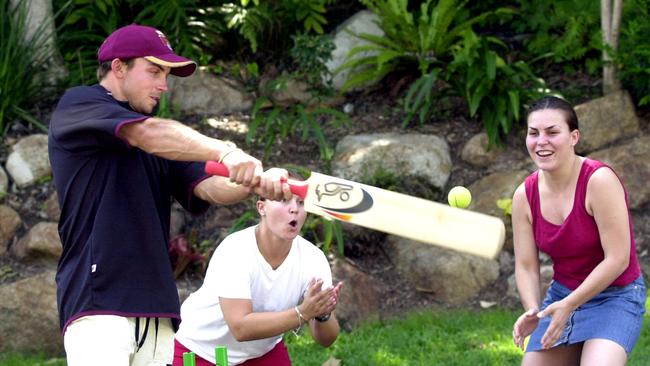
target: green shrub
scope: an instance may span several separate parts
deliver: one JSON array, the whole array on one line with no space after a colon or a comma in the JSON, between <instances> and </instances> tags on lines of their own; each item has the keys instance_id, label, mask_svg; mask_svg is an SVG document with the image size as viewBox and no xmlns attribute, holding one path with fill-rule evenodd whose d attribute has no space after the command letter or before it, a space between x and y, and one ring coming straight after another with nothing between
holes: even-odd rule
<instances>
[{"instance_id":1,"label":"green shrub","mask_svg":"<svg viewBox=\"0 0 650 366\"><path fill-rule=\"evenodd\" d=\"M362 2L379 17L378 26L386 33L382 36L361 33L358 37L370 43L352 49L347 57L347 61L337 70L354 69L354 74L343 85L342 90L346 91L358 86L378 81L391 72L401 69L409 70L417 67L421 76L430 72L431 68L446 64L451 58L451 49L462 40L461 35L466 29L471 29L472 25L495 13L505 11L500 9L467 19L467 13L462 11L467 1L449 0L441 0L435 3L431 0L424 1L417 11L410 11L407 0L363 0Z\"/></svg>"},{"instance_id":2,"label":"green shrub","mask_svg":"<svg viewBox=\"0 0 650 366\"><path fill-rule=\"evenodd\" d=\"M221 35L227 31L225 20L209 0L188 0L180 2L176 0L99 0L95 1L75 0L69 8L57 20L59 24L58 39L61 51L71 73L69 85L88 84L96 82L95 71L97 67L97 51L103 40L116 29L122 26L135 23L151 26L161 30L169 39L176 52L203 64L212 61L213 53L204 51L214 49L219 42ZM54 0L54 8L61 7L65 0Z\"/></svg>"},{"instance_id":3,"label":"green shrub","mask_svg":"<svg viewBox=\"0 0 650 366\"><path fill-rule=\"evenodd\" d=\"M235 2L227 3L219 7L219 12L224 15L228 28L237 30L241 36L248 41L253 52L257 52L260 44L264 44L264 51L272 54L285 50L289 45L289 35L301 32L311 32L319 34L324 34L323 26L327 24L326 13L326 6L335 0L281 0L271 1L249 0L240 0L239 4Z\"/></svg>"},{"instance_id":4,"label":"green shrub","mask_svg":"<svg viewBox=\"0 0 650 366\"><path fill-rule=\"evenodd\" d=\"M582 61L592 74L601 70L602 35L600 21L600 2L591 0L551 1L516 0L519 5L519 17L514 18L512 24L516 34L522 34L533 33L523 41L527 51L531 58L535 58L540 55L551 54L553 63L561 63L569 70L575 69L576 61Z\"/></svg>"},{"instance_id":5,"label":"green shrub","mask_svg":"<svg viewBox=\"0 0 650 366\"><path fill-rule=\"evenodd\" d=\"M336 128L340 128L349 122L349 117L340 111L326 107L311 109L299 104L288 107L274 106L268 113L262 108L272 102L266 97L260 97L256 102L252 111L252 119L246 139L247 143L252 143L254 139L264 143L264 160L268 157L276 140L299 134L303 141L314 140L318 145L321 159L326 163L330 161L334 153L333 149L329 144L321 127L321 121L325 120Z\"/></svg>"},{"instance_id":6,"label":"green shrub","mask_svg":"<svg viewBox=\"0 0 650 366\"><path fill-rule=\"evenodd\" d=\"M0 17L2 24L0 24L0 137L4 135L10 126L21 121L26 121L46 132L47 128L30 115L27 110L32 103L41 96L43 82L39 77L42 73L48 61L51 57L51 48L46 46L50 39L51 35L44 31L45 24L35 31L28 42L25 41L27 30L27 2L22 0L17 2L14 7L9 0L1 0L0 5Z\"/></svg>"},{"instance_id":7,"label":"green shrub","mask_svg":"<svg viewBox=\"0 0 650 366\"><path fill-rule=\"evenodd\" d=\"M489 146L493 146L501 141L501 137L509 133L514 124L518 122L525 103L538 98L545 90L544 82L533 74L528 64L522 61L508 62L492 48L501 47L505 49L505 45L495 38L488 37L480 38L473 33L468 31L464 35L463 45L456 50L454 60L449 66L449 71L446 75L448 81L453 87L458 95L464 98L468 106L470 117L479 116L489 139Z\"/></svg>"},{"instance_id":8,"label":"green shrub","mask_svg":"<svg viewBox=\"0 0 650 366\"><path fill-rule=\"evenodd\" d=\"M137 16L135 21L142 24L151 26L162 30L169 39L177 53L194 60L203 65L214 61L215 50L222 46L228 30L226 21L212 0L158 0L154 1L148 0L131 1L144 7Z\"/></svg>"},{"instance_id":9,"label":"green shrub","mask_svg":"<svg viewBox=\"0 0 650 366\"><path fill-rule=\"evenodd\" d=\"M421 124L427 120L436 103L435 99L441 96L437 95L434 86L439 79L439 76L442 70L439 68L435 68L423 75L411 84L405 96L401 102L406 114L402 123L402 127L406 127L413 119L417 114L418 120Z\"/></svg>"},{"instance_id":10,"label":"green shrub","mask_svg":"<svg viewBox=\"0 0 650 366\"><path fill-rule=\"evenodd\" d=\"M329 92L328 88L331 80L331 75L325 63L331 59L332 53L335 47L331 36L327 35L313 35L305 33L300 33L293 36L294 46L289 50L289 54L293 60L295 65L295 70L293 74L295 77L306 82L314 89L327 93ZM328 85L323 86L323 79Z\"/></svg>"},{"instance_id":11,"label":"green shrub","mask_svg":"<svg viewBox=\"0 0 650 366\"><path fill-rule=\"evenodd\" d=\"M73 0L70 6L66 6L67 0L53 0L53 8L61 10L60 16L56 17L57 27L57 40L59 48L69 73L68 86L84 84L88 85L97 82L96 71L98 66L97 53L102 42L110 33L119 27L134 22L133 15L137 10L119 0L99 0L95 1Z\"/></svg>"},{"instance_id":12,"label":"green shrub","mask_svg":"<svg viewBox=\"0 0 650 366\"><path fill-rule=\"evenodd\" d=\"M417 67L421 75L411 85L402 102L406 114L402 124L406 127L416 115L421 124L427 119L438 98L451 94L463 97L468 106L470 117L479 115L492 145L499 142L501 133L507 134L518 119L523 103L536 95L543 84L531 71L528 64L522 61L508 63L495 49L508 53L507 47L496 38L478 37L471 27L491 16L499 16L512 13L510 9L500 8L471 17L464 9L466 3L455 0L426 1L420 4L419 10L410 11L408 0L363 0L364 4L379 17L378 24L386 36L359 35L370 44L356 47L351 51L346 62L341 66L341 70L351 68L355 69L355 74L348 79L343 87L344 91L358 86L377 81L395 70ZM444 86L439 90L434 86L440 81L445 81L452 89L448 90Z\"/></svg>"},{"instance_id":13,"label":"green shrub","mask_svg":"<svg viewBox=\"0 0 650 366\"><path fill-rule=\"evenodd\" d=\"M334 46L330 36L313 36L305 34L298 34L293 37L295 44L289 53L293 59L296 70L289 74L285 74L269 81L262 88L262 96L258 98L251 113L252 119L246 139L248 143L258 140L264 144L265 148L264 159L268 156L276 140L299 134L303 141L314 140L319 147L320 157L328 164L334 153L328 142L322 129L321 124L328 123L336 128L341 128L349 122L349 117L344 113L330 107L316 107L322 98L331 92L331 87L323 84L323 78L327 79L327 69L325 64L330 57ZM310 98L307 102L308 106L298 104L287 106L274 105L269 95L276 92L285 90L291 81L306 82L310 93ZM268 112L262 108L272 105L272 109Z\"/></svg>"},{"instance_id":14,"label":"green shrub","mask_svg":"<svg viewBox=\"0 0 650 366\"><path fill-rule=\"evenodd\" d=\"M632 0L625 3L620 38L619 49L615 57L615 61L619 68L619 76L624 88L630 91L639 106L650 105L650 0Z\"/></svg>"}]
</instances>

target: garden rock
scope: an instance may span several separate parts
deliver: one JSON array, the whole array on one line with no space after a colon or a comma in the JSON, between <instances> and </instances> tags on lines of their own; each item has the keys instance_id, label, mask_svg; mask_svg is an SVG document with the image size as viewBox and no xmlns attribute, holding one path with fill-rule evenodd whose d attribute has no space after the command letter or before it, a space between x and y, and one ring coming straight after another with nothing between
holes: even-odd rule
<instances>
[{"instance_id":1,"label":"garden rock","mask_svg":"<svg viewBox=\"0 0 650 366\"><path fill-rule=\"evenodd\" d=\"M336 72L346 61L349 53L354 47L368 45L369 42L358 37L359 34L369 34L377 36L383 36L384 32L377 24L379 19L377 15L368 10L362 10L351 17L339 26L335 31L333 40L335 48L332 52L332 58L326 62L326 66L329 72L333 74L332 81L332 85L336 90L340 90L351 74L353 75L360 70L354 69L346 69ZM368 56L368 52L357 53L354 59Z\"/></svg>"},{"instance_id":2,"label":"garden rock","mask_svg":"<svg viewBox=\"0 0 650 366\"><path fill-rule=\"evenodd\" d=\"M8 191L9 187L9 184L7 175L4 169L0 165L0 197L4 196Z\"/></svg>"},{"instance_id":3,"label":"garden rock","mask_svg":"<svg viewBox=\"0 0 650 366\"><path fill-rule=\"evenodd\" d=\"M48 155L48 137L44 134L35 134L30 136L23 138L13 146L13 151L9 156L6 164L6 168L11 177L18 187L25 187L34 183L40 179L51 175L51 168Z\"/></svg>"},{"instance_id":4,"label":"garden rock","mask_svg":"<svg viewBox=\"0 0 650 366\"><path fill-rule=\"evenodd\" d=\"M283 88L279 88L276 90L267 91L267 83L260 84L260 92L264 95L268 95L275 105L283 107L287 107L299 103L305 105L309 104L313 97L309 90L310 86L305 82L290 78L287 74L283 74L283 77L287 79L286 83Z\"/></svg>"},{"instance_id":5,"label":"garden rock","mask_svg":"<svg viewBox=\"0 0 650 366\"><path fill-rule=\"evenodd\" d=\"M395 265L398 272L418 288L424 291L432 293L437 300L445 304L458 305L475 296L486 286L495 281L499 275L499 265L497 261L417 242L395 236L389 235L383 246ZM476 243L478 247L482 243Z\"/></svg>"},{"instance_id":6,"label":"garden rock","mask_svg":"<svg viewBox=\"0 0 650 366\"><path fill-rule=\"evenodd\" d=\"M383 133L346 136L337 144L335 154L333 158L333 171L335 176L357 181L369 182L379 173L387 173L400 180L406 177L415 178L420 178L434 187L441 189L445 186L450 175L452 164L447 141L435 135Z\"/></svg>"},{"instance_id":7,"label":"garden rock","mask_svg":"<svg viewBox=\"0 0 650 366\"><path fill-rule=\"evenodd\" d=\"M11 251L13 255L22 260L30 262L37 260L42 260L47 262L56 263L62 252L62 247L58 232L58 224L50 222L40 222L31 228L27 234L11 247Z\"/></svg>"},{"instance_id":8,"label":"garden rock","mask_svg":"<svg viewBox=\"0 0 650 366\"><path fill-rule=\"evenodd\" d=\"M499 264L501 274L510 274L514 272L514 255L510 251L506 250L502 250L497 259Z\"/></svg>"},{"instance_id":9,"label":"garden rock","mask_svg":"<svg viewBox=\"0 0 650 366\"><path fill-rule=\"evenodd\" d=\"M364 322L375 320L379 318L379 292L373 281L369 276L342 259L336 258L332 264L333 284L343 281L343 287L341 291L340 298L336 311L336 315L341 324L344 329L350 330Z\"/></svg>"},{"instance_id":10,"label":"garden rock","mask_svg":"<svg viewBox=\"0 0 650 366\"><path fill-rule=\"evenodd\" d=\"M465 143L461 152L461 158L466 162L478 167L486 167L495 161L503 149L497 146L493 146L488 151L488 138L487 133L483 132L473 136L472 138Z\"/></svg>"},{"instance_id":11,"label":"garden rock","mask_svg":"<svg viewBox=\"0 0 650 366\"><path fill-rule=\"evenodd\" d=\"M503 218L505 216L503 210L497 206L497 201L503 199L511 199L516 189L531 172L523 170L516 170L512 171L505 171L492 173L482 178L471 184L468 188L472 194L472 201L468 209L479 212Z\"/></svg>"},{"instance_id":12,"label":"garden rock","mask_svg":"<svg viewBox=\"0 0 650 366\"><path fill-rule=\"evenodd\" d=\"M639 208L650 201L650 167L650 136L645 135L632 139L627 143L622 145L594 152L589 156L595 159L600 160L612 167L625 184L628 194L629 203L631 208Z\"/></svg>"},{"instance_id":13,"label":"garden rock","mask_svg":"<svg viewBox=\"0 0 650 366\"><path fill-rule=\"evenodd\" d=\"M8 246L21 224L21 219L18 213L14 209L9 206L5 205L0 205L0 257L6 253Z\"/></svg>"},{"instance_id":14,"label":"garden rock","mask_svg":"<svg viewBox=\"0 0 650 366\"><path fill-rule=\"evenodd\" d=\"M47 199L43 204L44 218L50 221L58 222L60 218L60 210L58 198L58 194L54 191Z\"/></svg>"},{"instance_id":15,"label":"garden rock","mask_svg":"<svg viewBox=\"0 0 650 366\"><path fill-rule=\"evenodd\" d=\"M237 112L247 111L252 107L254 99L252 95L246 92L244 86L233 80L219 77L199 67L193 76L182 78L172 78L173 85L170 89L170 101L173 106L178 106L184 113L195 115L218 115Z\"/></svg>"},{"instance_id":16,"label":"garden rock","mask_svg":"<svg viewBox=\"0 0 650 366\"><path fill-rule=\"evenodd\" d=\"M17 351L25 353L34 352L44 352L48 354L63 354L63 340L60 334L56 296L55 272L51 269L37 275L11 283L0 285L0 352Z\"/></svg>"},{"instance_id":17,"label":"garden rock","mask_svg":"<svg viewBox=\"0 0 650 366\"><path fill-rule=\"evenodd\" d=\"M580 141L576 146L576 152L583 153L593 151L617 140L623 138L636 136L640 132L639 124L639 120L635 113L635 108L630 96L625 90L619 92L610 94L577 106L576 105L575 109L579 122L579 127L581 136Z\"/></svg>"}]
</instances>

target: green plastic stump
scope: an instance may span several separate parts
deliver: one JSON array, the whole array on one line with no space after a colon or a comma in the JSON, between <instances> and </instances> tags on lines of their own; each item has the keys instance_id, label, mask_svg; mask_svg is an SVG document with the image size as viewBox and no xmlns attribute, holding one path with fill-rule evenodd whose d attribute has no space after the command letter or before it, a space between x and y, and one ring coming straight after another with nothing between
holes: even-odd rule
<instances>
[{"instance_id":1,"label":"green plastic stump","mask_svg":"<svg viewBox=\"0 0 650 366\"><path fill-rule=\"evenodd\" d=\"M184 353L183 354L183 366L196 366L196 362L195 355L193 352L186 352Z\"/></svg>"},{"instance_id":2,"label":"green plastic stump","mask_svg":"<svg viewBox=\"0 0 650 366\"><path fill-rule=\"evenodd\" d=\"M215 349L216 366L228 366L227 347L223 346L217 346Z\"/></svg>"}]
</instances>

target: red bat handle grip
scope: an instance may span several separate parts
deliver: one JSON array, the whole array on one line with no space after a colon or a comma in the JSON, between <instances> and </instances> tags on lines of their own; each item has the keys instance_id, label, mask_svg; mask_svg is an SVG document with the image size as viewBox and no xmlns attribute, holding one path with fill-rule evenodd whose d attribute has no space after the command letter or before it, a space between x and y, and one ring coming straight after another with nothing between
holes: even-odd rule
<instances>
[{"instance_id":1,"label":"red bat handle grip","mask_svg":"<svg viewBox=\"0 0 650 366\"><path fill-rule=\"evenodd\" d=\"M205 165L205 171L207 174L225 177L229 177L229 171L227 167L223 164L215 161L207 161ZM297 184L290 180L282 180L285 181L289 184L291 192L296 195L305 200L308 190L308 184Z\"/></svg>"}]
</instances>

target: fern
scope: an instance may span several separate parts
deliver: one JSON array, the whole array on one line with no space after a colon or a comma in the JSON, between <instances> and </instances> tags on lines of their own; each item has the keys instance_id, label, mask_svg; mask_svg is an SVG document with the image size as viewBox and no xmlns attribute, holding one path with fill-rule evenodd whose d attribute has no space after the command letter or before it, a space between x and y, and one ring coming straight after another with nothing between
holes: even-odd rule
<instances>
[{"instance_id":1,"label":"fern","mask_svg":"<svg viewBox=\"0 0 650 366\"><path fill-rule=\"evenodd\" d=\"M5 1L0 2L0 17L2 21L0 27L0 137L4 136L9 127L21 120L32 124L42 130L47 131L46 127L35 118L30 115L26 109L37 99L43 97L43 81L40 77L52 55L52 49L47 46L53 34L46 32L47 24L40 24L29 37L29 41L25 41L29 33L27 18L29 2L25 0L19 0L15 2Z\"/></svg>"},{"instance_id":2,"label":"fern","mask_svg":"<svg viewBox=\"0 0 650 366\"><path fill-rule=\"evenodd\" d=\"M258 42L267 28L269 28L272 21L272 12L267 4L263 2L262 4L255 3L255 7L240 6L234 3L225 4L219 8L219 12L225 15L227 23L227 27L237 29L240 35L250 43L252 51L256 53L258 46Z\"/></svg>"},{"instance_id":3,"label":"fern","mask_svg":"<svg viewBox=\"0 0 650 366\"><path fill-rule=\"evenodd\" d=\"M286 40L299 24L305 32L314 32L318 34L324 34L323 26L327 24L326 13L326 4L332 1L320 0L295 0L265 1L255 1L241 0L240 4L234 3L228 3L219 7L219 12L226 17L228 28L237 30L243 38L248 41L253 52L257 52L260 44L264 43L272 51L276 46L272 40Z\"/></svg>"},{"instance_id":4,"label":"fern","mask_svg":"<svg viewBox=\"0 0 650 366\"><path fill-rule=\"evenodd\" d=\"M353 48L344 63L336 72L340 72L347 69L353 69L355 74L344 83L342 90L346 91L358 86L378 81L389 73L398 69L410 69L416 64L421 76L429 73L433 67L441 67L451 60L451 48L461 40L461 34L478 22L504 10L500 9L484 13L469 19L465 19L462 10L467 1L443 0L436 2L429 0L422 3L417 12L410 12L408 8L408 0L363 0L362 2L379 17L378 24L385 36L378 36L360 33L359 38L368 42L368 44Z\"/></svg>"},{"instance_id":5,"label":"fern","mask_svg":"<svg viewBox=\"0 0 650 366\"><path fill-rule=\"evenodd\" d=\"M434 97L433 90L434 84L438 79L439 74L441 70L438 68L432 70L415 81L410 87L403 101L406 115L402 123L402 127L406 127L417 113L420 124L423 123L429 115L431 109L434 104L433 97Z\"/></svg>"},{"instance_id":6,"label":"fern","mask_svg":"<svg viewBox=\"0 0 650 366\"><path fill-rule=\"evenodd\" d=\"M261 108L269 103L268 98L261 97L256 102L252 112L252 119L246 139L247 143L252 143L258 139L264 146L264 159L268 158L274 144L277 140L298 134L303 141L314 139L318 145L320 157L327 163L331 160L334 152L326 138L319 121L320 118L327 119L336 129L349 122L349 117L342 112L329 108L320 108L312 111L299 104L288 108L284 108L277 106L273 107L270 112L264 112Z\"/></svg>"},{"instance_id":7,"label":"fern","mask_svg":"<svg viewBox=\"0 0 650 366\"><path fill-rule=\"evenodd\" d=\"M309 1L301 0L292 1L291 7L295 9L296 20L301 21L306 32L312 31L318 34L323 34L324 32L323 25L327 25L327 19L323 16L326 12L325 1L321 0L313 0Z\"/></svg>"},{"instance_id":8,"label":"fern","mask_svg":"<svg viewBox=\"0 0 650 366\"><path fill-rule=\"evenodd\" d=\"M68 85L90 84L96 81L97 55L97 49L105 37L121 25L127 24L135 20L119 11L120 3L116 0L100 0L93 2L71 2L67 0L55 0L52 7L62 12L62 16L55 19L57 23L57 42L65 63L69 71Z\"/></svg>"},{"instance_id":9,"label":"fern","mask_svg":"<svg viewBox=\"0 0 650 366\"><path fill-rule=\"evenodd\" d=\"M512 24L518 33L534 32L532 36L525 42L528 52L534 55L541 55L549 52L553 54L553 61L560 63L568 61L584 60L591 53L594 58L600 57L601 43L599 2L591 0L583 0L544 2L533 2L525 0L519 0L521 17L514 20Z\"/></svg>"},{"instance_id":10,"label":"fern","mask_svg":"<svg viewBox=\"0 0 650 366\"><path fill-rule=\"evenodd\" d=\"M294 74L298 80L304 80L316 93L331 94L331 75L326 65L327 61L331 59L333 51L335 47L331 36L327 35L311 35L304 33L300 33L292 36L294 44L289 53L294 62L295 68Z\"/></svg>"},{"instance_id":11,"label":"fern","mask_svg":"<svg viewBox=\"0 0 650 366\"><path fill-rule=\"evenodd\" d=\"M472 32L468 31L464 36L464 43L457 49L454 60L450 65L449 72L446 76L446 81L450 83L458 95L462 96L468 105L470 117L479 116L489 139L489 146L493 146L501 142L501 136L506 135L510 132L516 122L520 121L520 112L523 108L523 103L536 98L544 91L544 83L533 74L528 64L522 61L509 63L492 48L506 47L502 42L493 38L479 38Z\"/></svg>"}]
</instances>

